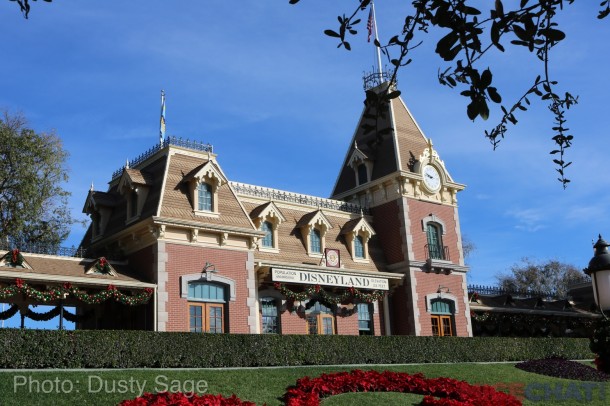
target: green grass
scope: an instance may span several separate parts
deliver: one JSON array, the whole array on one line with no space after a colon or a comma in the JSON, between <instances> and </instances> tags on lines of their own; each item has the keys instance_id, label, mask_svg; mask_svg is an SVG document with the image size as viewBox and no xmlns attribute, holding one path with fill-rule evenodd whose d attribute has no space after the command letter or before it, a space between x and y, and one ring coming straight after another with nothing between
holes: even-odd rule
<instances>
[{"instance_id":1,"label":"green grass","mask_svg":"<svg viewBox=\"0 0 610 406\"><path fill-rule=\"evenodd\" d=\"M303 376L315 377L325 372L343 371L354 369L349 367L303 367L295 368L228 370L109 370L99 371L91 370L68 372L57 370L34 372L22 372L6 371L0 372L0 405L64 405L71 404L114 405L125 399L130 399L138 396L138 385L143 386L147 392L166 389L178 389L191 390L198 381L202 388L207 384L207 393L230 395L234 393L243 400L249 400L261 405L266 403L270 406L282 404L280 398L297 379ZM524 401L525 405L587 404L593 406L606 404L599 394L600 383L591 383L591 401L586 401L586 383L533 374L514 368L514 364L426 364L424 365L376 367L363 369L391 370L412 373L420 372L429 377L444 376L466 381L473 384L502 384L523 389L529 384L534 390L531 394L545 398L545 388L551 392L547 401ZM323 405L373 404L380 403L409 405L417 401L402 394L393 393L389 394L356 394L344 395L325 401ZM569 399L561 400L554 394L557 389L562 397L568 390ZM602 384L610 398L610 385ZM25 381L25 385L13 385ZM581 401L575 391L579 391Z\"/></svg>"}]
</instances>

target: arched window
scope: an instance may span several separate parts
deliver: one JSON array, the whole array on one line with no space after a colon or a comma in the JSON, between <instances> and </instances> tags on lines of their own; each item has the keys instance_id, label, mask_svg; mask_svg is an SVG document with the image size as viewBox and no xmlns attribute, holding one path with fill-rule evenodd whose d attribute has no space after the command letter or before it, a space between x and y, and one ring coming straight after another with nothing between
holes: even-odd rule
<instances>
[{"instance_id":1,"label":"arched window","mask_svg":"<svg viewBox=\"0 0 610 406\"><path fill-rule=\"evenodd\" d=\"M357 258L361 258L359 259L365 258L363 237L359 235L355 237L354 244L354 257Z\"/></svg>"},{"instance_id":2,"label":"arched window","mask_svg":"<svg viewBox=\"0 0 610 406\"><path fill-rule=\"evenodd\" d=\"M427 227L427 239L428 255L430 259L446 260L445 255L442 243L442 231L440 225L433 223L428 222Z\"/></svg>"},{"instance_id":3,"label":"arched window","mask_svg":"<svg viewBox=\"0 0 610 406\"><path fill-rule=\"evenodd\" d=\"M358 180L358 184L361 185L367 182L368 182L368 178L366 165L365 164L361 164L357 166Z\"/></svg>"},{"instance_id":4,"label":"arched window","mask_svg":"<svg viewBox=\"0 0 610 406\"><path fill-rule=\"evenodd\" d=\"M271 297L265 297L260 299L261 310L262 316L262 333L280 334L280 323L278 315L278 309L276 299Z\"/></svg>"},{"instance_id":5,"label":"arched window","mask_svg":"<svg viewBox=\"0 0 610 406\"><path fill-rule=\"evenodd\" d=\"M317 301L313 306L306 311L306 317L308 329L308 334L317 335L331 335L335 334L335 317L333 312L329 307Z\"/></svg>"},{"instance_id":6,"label":"arched window","mask_svg":"<svg viewBox=\"0 0 610 406\"><path fill-rule=\"evenodd\" d=\"M315 228L313 228L310 233L310 249L312 253L321 253L321 235L319 230Z\"/></svg>"},{"instance_id":7,"label":"arched window","mask_svg":"<svg viewBox=\"0 0 610 406\"><path fill-rule=\"evenodd\" d=\"M262 241L262 245L263 247L272 248L274 247L273 234L273 228L271 223L267 221L266 221L262 223L261 230L266 232L266 234L263 238Z\"/></svg>"},{"instance_id":8,"label":"arched window","mask_svg":"<svg viewBox=\"0 0 610 406\"><path fill-rule=\"evenodd\" d=\"M197 188L198 196L198 210L203 211L212 211L213 209L212 191L210 185L206 183L200 183Z\"/></svg>"},{"instance_id":9,"label":"arched window","mask_svg":"<svg viewBox=\"0 0 610 406\"><path fill-rule=\"evenodd\" d=\"M431 308L432 334L435 336L450 336L454 335L453 332L454 319L453 321L454 307L454 302L450 300L440 298L431 300Z\"/></svg>"},{"instance_id":10,"label":"arched window","mask_svg":"<svg viewBox=\"0 0 610 406\"><path fill-rule=\"evenodd\" d=\"M188 282L189 317L190 331L193 332L222 333L225 331L224 324L225 302L226 304L226 291L225 286L220 284L201 281Z\"/></svg>"},{"instance_id":11,"label":"arched window","mask_svg":"<svg viewBox=\"0 0 610 406\"><path fill-rule=\"evenodd\" d=\"M373 335L373 328L371 306L369 303L358 303L357 306L358 319L359 331L359 335Z\"/></svg>"}]
</instances>

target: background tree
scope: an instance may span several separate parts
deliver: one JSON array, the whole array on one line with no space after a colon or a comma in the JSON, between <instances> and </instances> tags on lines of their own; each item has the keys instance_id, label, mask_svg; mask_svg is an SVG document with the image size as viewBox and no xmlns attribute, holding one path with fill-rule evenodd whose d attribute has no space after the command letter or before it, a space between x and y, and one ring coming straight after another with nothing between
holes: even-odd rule
<instances>
[{"instance_id":1,"label":"background tree","mask_svg":"<svg viewBox=\"0 0 610 406\"><path fill-rule=\"evenodd\" d=\"M528 258L523 258L520 263L513 265L510 269L511 274L508 275L504 274L497 275L498 285L502 288L508 290L534 291L541 292L550 296L556 296L562 298L567 297L569 283L573 280L578 279L583 277L583 273L576 266L555 260L538 261Z\"/></svg>"},{"instance_id":2,"label":"background tree","mask_svg":"<svg viewBox=\"0 0 610 406\"><path fill-rule=\"evenodd\" d=\"M507 2L508 8L501 0L489 1L465 0L405 0L405 21L402 31L391 37L385 45L374 40L393 67L392 80L395 81L398 70L411 62L410 54L423 43L422 37L432 29L439 31L441 38L436 44L435 53L449 65L439 68L438 79L442 85L461 90L460 94L468 99L466 114L472 121L479 117L486 121L494 104L499 104L502 114L500 122L484 133L495 149L506 133L508 124L517 124L517 112L527 110L531 99L535 97L546 103L553 117L551 138L554 144L551 154L564 189L570 180L565 175L565 170L572 163L565 160L565 151L572 145L573 137L566 126L566 111L578 101L570 92L558 90L558 83L550 73L551 50L565 38L566 34L560 29L557 16L560 12L570 13L568 6L576 0L524 0ZM493 74L484 57L492 53L504 53L505 46L524 47L541 62L539 72L532 72L532 82L523 86L523 93L517 100L505 105L500 92L493 84ZM327 29L324 34L339 39L338 46L350 50L349 37L358 33L356 29L362 20L359 16L370 6L371 0L354 0L357 4L353 12L338 16L339 26L337 30ZM401 94L388 88L382 98L368 91L366 104L376 106ZM610 15L610 0L604 0L599 3L591 1L591 6L597 8L597 18L602 19ZM296 4L301 0L289 0L289 4Z\"/></svg>"},{"instance_id":3,"label":"background tree","mask_svg":"<svg viewBox=\"0 0 610 406\"><path fill-rule=\"evenodd\" d=\"M68 192L60 186L68 180L66 166L67 152L63 150L61 140L53 133L37 133L29 128L24 117L20 115L10 115L5 111L0 119L0 242L14 244L39 244L57 246L66 238L70 229L70 225L74 223L67 205Z\"/></svg>"}]
</instances>

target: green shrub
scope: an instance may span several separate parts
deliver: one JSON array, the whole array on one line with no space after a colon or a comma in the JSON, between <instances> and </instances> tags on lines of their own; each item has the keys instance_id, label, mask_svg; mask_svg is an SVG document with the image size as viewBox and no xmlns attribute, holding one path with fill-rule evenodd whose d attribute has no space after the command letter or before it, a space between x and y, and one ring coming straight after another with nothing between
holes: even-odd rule
<instances>
[{"instance_id":1,"label":"green shrub","mask_svg":"<svg viewBox=\"0 0 610 406\"><path fill-rule=\"evenodd\" d=\"M175 333L140 331L71 331L0 329L0 368L162 368L245 367L293 365L375 364L434 363L518 361L556 356L572 359L585 359L594 357L589 348L589 340L572 338L441 337L390 336L386 337L356 336L256 335Z\"/></svg>"}]
</instances>

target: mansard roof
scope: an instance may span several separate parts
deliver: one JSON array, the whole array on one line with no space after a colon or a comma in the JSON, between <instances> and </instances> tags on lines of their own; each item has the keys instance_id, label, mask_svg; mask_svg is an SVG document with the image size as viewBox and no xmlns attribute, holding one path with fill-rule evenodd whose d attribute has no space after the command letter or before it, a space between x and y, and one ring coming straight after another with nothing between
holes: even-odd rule
<instances>
[{"instance_id":1,"label":"mansard roof","mask_svg":"<svg viewBox=\"0 0 610 406\"><path fill-rule=\"evenodd\" d=\"M308 255L302 237L300 227L308 223L321 213L317 210L311 211L311 207L292 202L274 202L282 212L287 220L278 225L278 252L271 252L257 249L254 253L255 261L274 262L288 264L320 265L321 259ZM354 219L360 222L360 214L351 213L334 210L325 210L323 214L332 228L327 229L325 236L326 248L337 249L341 254L341 266L347 270L357 270L369 272L378 272L386 269L386 261L377 236L372 236L368 243L370 259L368 263L357 262L353 260L347 248L345 238L342 232L342 226ZM262 205L244 197L243 205L250 213Z\"/></svg>"},{"instance_id":2,"label":"mansard roof","mask_svg":"<svg viewBox=\"0 0 610 406\"><path fill-rule=\"evenodd\" d=\"M249 216L241 204L228 182L224 182L219 185L217 190L218 216L214 217L199 216L194 212L193 205L186 180L206 170L216 166L218 171L222 173L217 165L209 163L209 158L203 155L183 154L178 151L169 157L165 182L165 187L163 191L158 213L160 217L199 223L204 223L219 226L230 226L245 229L256 230Z\"/></svg>"},{"instance_id":3,"label":"mansard roof","mask_svg":"<svg viewBox=\"0 0 610 406\"><path fill-rule=\"evenodd\" d=\"M106 207L114 207L120 202L121 196L114 193L110 193L98 191L91 190L88 194L82 212L84 213L88 213L91 206L98 208L99 206Z\"/></svg>"},{"instance_id":4,"label":"mansard roof","mask_svg":"<svg viewBox=\"0 0 610 406\"><path fill-rule=\"evenodd\" d=\"M324 225L328 229L333 228L331 224L328 219L322 211L322 210L318 209L318 210L303 215L297 224L297 229L308 225L312 225L319 224Z\"/></svg>"},{"instance_id":5,"label":"mansard roof","mask_svg":"<svg viewBox=\"0 0 610 406\"><path fill-rule=\"evenodd\" d=\"M375 162L371 175L371 181L375 180L399 171L414 172L415 163L428 146L428 141L402 99L398 97L382 104L378 111L372 106L365 106L352 138L342 166L333 189L332 196L337 196L358 186L354 174L354 169L350 166L354 153L358 151L369 159Z\"/></svg>"}]
</instances>

